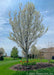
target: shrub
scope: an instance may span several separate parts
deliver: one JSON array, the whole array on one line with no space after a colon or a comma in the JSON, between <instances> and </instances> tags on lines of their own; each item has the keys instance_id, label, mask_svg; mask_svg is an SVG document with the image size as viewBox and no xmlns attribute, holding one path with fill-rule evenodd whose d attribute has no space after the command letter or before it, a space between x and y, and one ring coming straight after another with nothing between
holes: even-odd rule
<instances>
[{"instance_id":1,"label":"shrub","mask_svg":"<svg viewBox=\"0 0 54 75\"><path fill-rule=\"evenodd\" d=\"M4 57L2 56L1 55L0 60L4 60Z\"/></svg>"},{"instance_id":2,"label":"shrub","mask_svg":"<svg viewBox=\"0 0 54 75\"><path fill-rule=\"evenodd\" d=\"M24 62L26 63L21 64L25 66L30 65L35 65L37 63L35 62L27 62L29 63Z\"/></svg>"},{"instance_id":3,"label":"shrub","mask_svg":"<svg viewBox=\"0 0 54 75\"><path fill-rule=\"evenodd\" d=\"M52 59L54 59L54 56L52 56Z\"/></svg>"},{"instance_id":4,"label":"shrub","mask_svg":"<svg viewBox=\"0 0 54 75\"><path fill-rule=\"evenodd\" d=\"M22 57L17 57L20 59L22 59Z\"/></svg>"}]
</instances>

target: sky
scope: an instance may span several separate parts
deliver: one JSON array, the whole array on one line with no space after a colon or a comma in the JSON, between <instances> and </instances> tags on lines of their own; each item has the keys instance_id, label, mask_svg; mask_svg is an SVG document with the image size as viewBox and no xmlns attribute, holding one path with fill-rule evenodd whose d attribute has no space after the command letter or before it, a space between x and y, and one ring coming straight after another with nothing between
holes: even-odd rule
<instances>
[{"instance_id":1,"label":"sky","mask_svg":"<svg viewBox=\"0 0 54 75\"><path fill-rule=\"evenodd\" d=\"M5 51L7 54L9 56L13 47L16 46L17 47L19 51L19 55L22 55L20 47L18 47L16 43L11 40L8 39L9 35L9 32L13 31L12 30L11 25L9 23L9 17L8 14L10 10L12 13L16 10L18 11L19 5L21 2L23 5L23 6L28 2L32 2L35 6L36 10L40 12L43 17L43 22L45 27L48 27L48 29L47 33L42 36L42 37L37 40L37 45L36 43L37 48L46 48L52 46L54 47L54 0L0 0L0 49L1 47L5 49Z\"/></svg>"}]
</instances>

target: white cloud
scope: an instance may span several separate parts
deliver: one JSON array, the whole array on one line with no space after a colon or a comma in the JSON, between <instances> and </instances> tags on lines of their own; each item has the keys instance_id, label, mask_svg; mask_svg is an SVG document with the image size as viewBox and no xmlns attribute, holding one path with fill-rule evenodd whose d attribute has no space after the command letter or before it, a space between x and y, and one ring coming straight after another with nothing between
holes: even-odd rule
<instances>
[{"instance_id":1,"label":"white cloud","mask_svg":"<svg viewBox=\"0 0 54 75\"><path fill-rule=\"evenodd\" d=\"M0 27L0 31L3 30L3 27Z\"/></svg>"},{"instance_id":2,"label":"white cloud","mask_svg":"<svg viewBox=\"0 0 54 75\"><path fill-rule=\"evenodd\" d=\"M46 11L39 12L42 14L47 14L48 13L47 9Z\"/></svg>"},{"instance_id":3,"label":"white cloud","mask_svg":"<svg viewBox=\"0 0 54 75\"><path fill-rule=\"evenodd\" d=\"M8 18L2 17L3 14L6 16L5 14L8 11L8 9L10 9L11 6L11 9L15 10L12 7L15 7L16 8L16 6L14 6L14 2L17 5L16 2L14 0L12 1L12 0L0 0L0 47L3 47L5 50L8 53L10 54L10 52L13 46L18 46L13 42L11 40L8 39L8 34L9 34L9 31L13 31L11 30L11 26L8 25L4 25L5 23L8 23ZM45 35L52 35L53 36L54 35L54 28L53 28L54 26L53 26L54 25L54 17L48 17L48 16L46 16L50 12L47 10L46 11L42 11L41 14L44 15L44 24L46 24L46 28L49 25L50 27L48 31ZM40 40L37 45L38 47L44 48L47 47L47 44L46 44L48 42L45 37L44 38L41 38L41 40ZM22 0L20 0L21 2ZM13 5L12 2L13 2ZM48 37L47 38L49 39ZM44 41L47 41L47 42ZM50 29L50 28L52 28ZM19 1L19 0L18 1ZM18 2L19 3L19 2ZM52 38L51 38L52 39Z\"/></svg>"},{"instance_id":4,"label":"white cloud","mask_svg":"<svg viewBox=\"0 0 54 75\"><path fill-rule=\"evenodd\" d=\"M4 34L5 35L9 34L10 31L12 31L11 26L9 24L8 18L0 17L0 37L2 37L3 36L4 38Z\"/></svg>"},{"instance_id":5,"label":"white cloud","mask_svg":"<svg viewBox=\"0 0 54 75\"><path fill-rule=\"evenodd\" d=\"M0 25L1 27L4 23L8 23L8 18L0 17Z\"/></svg>"},{"instance_id":6,"label":"white cloud","mask_svg":"<svg viewBox=\"0 0 54 75\"><path fill-rule=\"evenodd\" d=\"M1 11L6 11L6 10L10 5L12 2L12 0L1 0L0 3L0 7L1 7L0 11L2 8L3 10Z\"/></svg>"}]
</instances>

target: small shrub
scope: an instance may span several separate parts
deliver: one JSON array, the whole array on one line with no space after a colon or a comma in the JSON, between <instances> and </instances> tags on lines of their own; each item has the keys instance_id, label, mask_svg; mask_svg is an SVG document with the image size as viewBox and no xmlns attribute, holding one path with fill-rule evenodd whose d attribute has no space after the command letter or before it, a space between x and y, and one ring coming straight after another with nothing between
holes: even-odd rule
<instances>
[{"instance_id":1,"label":"small shrub","mask_svg":"<svg viewBox=\"0 0 54 75\"><path fill-rule=\"evenodd\" d=\"M4 57L2 56L1 55L0 60L4 60Z\"/></svg>"},{"instance_id":2,"label":"small shrub","mask_svg":"<svg viewBox=\"0 0 54 75\"><path fill-rule=\"evenodd\" d=\"M35 65L37 63L35 62L30 62L26 63L21 64L25 66L28 65Z\"/></svg>"},{"instance_id":3,"label":"small shrub","mask_svg":"<svg viewBox=\"0 0 54 75\"><path fill-rule=\"evenodd\" d=\"M21 65L19 68L20 69L22 69Z\"/></svg>"},{"instance_id":4,"label":"small shrub","mask_svg":"<svg viewBox=\"0 0 54 75\"><path fill-rule=\"evenodd\" d=\"M20 59L22 59L22 57L17 57Z\"/></svg>"}]
</instances>

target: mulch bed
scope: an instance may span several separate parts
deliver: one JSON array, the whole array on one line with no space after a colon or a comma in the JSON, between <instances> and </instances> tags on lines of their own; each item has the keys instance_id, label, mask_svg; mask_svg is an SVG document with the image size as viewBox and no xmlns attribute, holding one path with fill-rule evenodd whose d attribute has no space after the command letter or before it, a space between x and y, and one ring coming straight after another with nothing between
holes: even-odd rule
<instances>
[{"instance_id":1,"label":"mulch bed","mask_svg":"<svg viewBox=\"0 0 54 75\"><path fill-rule=\"evenodd\" d=\"M38 63L35 65L29 65L25 66L18 64L11 67L10 69L17 71L17 70L22 71L35 70L43 68L52 67L54 67L54 64L46 63Z\"/></svg>"}]
</instances>

